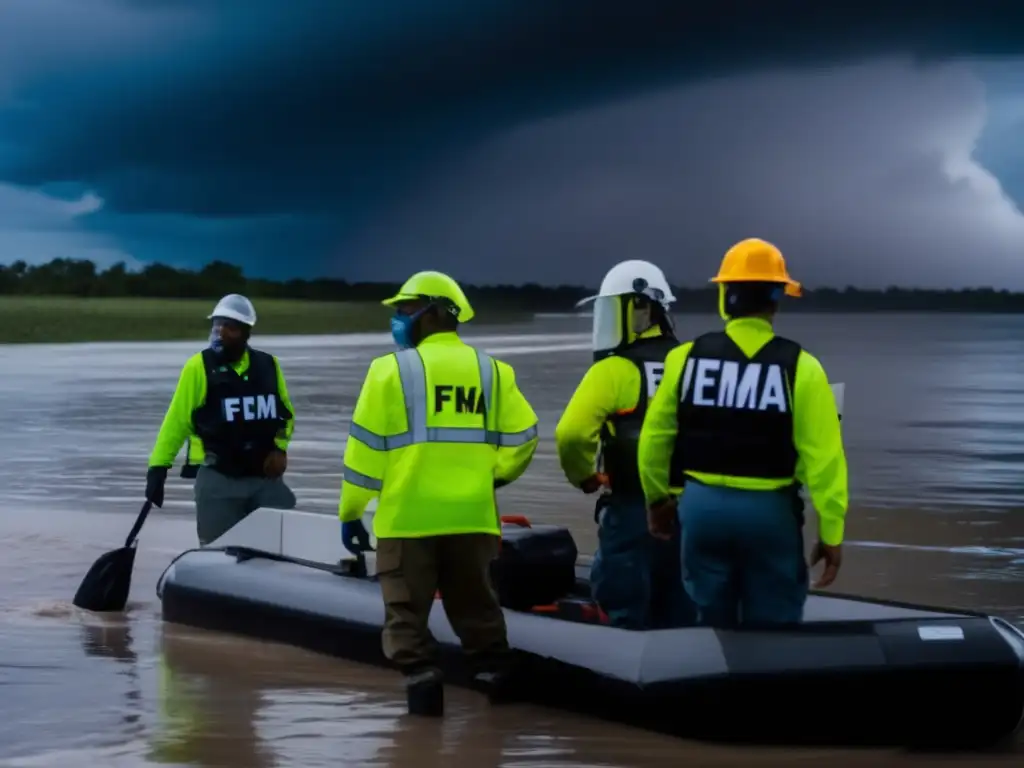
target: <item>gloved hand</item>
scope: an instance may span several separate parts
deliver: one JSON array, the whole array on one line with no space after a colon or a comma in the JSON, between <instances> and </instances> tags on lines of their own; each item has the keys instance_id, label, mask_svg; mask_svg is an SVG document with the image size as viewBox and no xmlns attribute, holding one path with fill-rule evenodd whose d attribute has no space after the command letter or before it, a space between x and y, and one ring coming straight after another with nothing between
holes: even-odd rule
<instances>
[{"instance_id":1,"label":"gloved hand","mask_svg":"<svg viewBox=\"0 0 1024 768\"><path fill-rule=\"evenodd\" d=\"M168 472L168 467L153 466L148 468L146 478L146 482L145 499L160 509L164 501L165 484Z\"/></svg>"},{"instance_id":2,"label":"gloved hand","mask_svg":"<svg viewBox=\"0 0 1024 768\"><path fill-rule=\"evenodd\" d=\"M349 522L343 522L341 528L343 544L347 550L355 554L368 551L373 551L370 541L369 534L361 519Z\"/></svg>"}]
</instances>

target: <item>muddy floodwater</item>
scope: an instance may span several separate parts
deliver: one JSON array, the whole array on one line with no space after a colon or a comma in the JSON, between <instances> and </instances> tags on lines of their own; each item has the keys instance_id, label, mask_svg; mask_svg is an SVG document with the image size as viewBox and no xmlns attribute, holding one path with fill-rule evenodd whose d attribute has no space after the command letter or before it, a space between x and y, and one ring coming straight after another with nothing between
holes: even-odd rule
<instances>
[{"instance_id":1,"label":"muddy floodwater","mask_svg":"<svg viewBox=\"0 0 1024 768\"><path fill-rule=\"evenodd\" d=\"M396 768L531 766L801 765L837 760L843 765L1021 765L1022 754L973 757L918 757L883 751L771 749L700 745L526 705L490 710L476 694L451 688L444 722L409 720L396 674L271 645L161 624L154 586L171 557L196 542L189 483L174 476L168 486L168 503L150 517L141 538L128 614L105 620L80 614L69 602L92 559L123 541L141 501L147 457L182 363L203 344L201 328L195 343L0 347L0 410L5 424L0 481L0 766L392 766ZM988 611L1024 623L1024 317L966 316L785 316L778 327L820 356L833 381L846 381L844 433L851 470L852 498L845 563L837 588L849 592ZM542 442L530 472L499 495L503 511L570 526L583 552L593 550L592 500L567 487L556 465L551 437L560 411L588 363L589 327L586 319L548 317L520 327L478 328L471 334L483 349L514 364L522 387L539 414ZM258 345L280 356L298 413L288 476L303 510L335 514L348 417L370 358L390 349L382 335L259 339ZM681 335L714 328L713 317L681 317Z\"/></svg>"}]
</instances>

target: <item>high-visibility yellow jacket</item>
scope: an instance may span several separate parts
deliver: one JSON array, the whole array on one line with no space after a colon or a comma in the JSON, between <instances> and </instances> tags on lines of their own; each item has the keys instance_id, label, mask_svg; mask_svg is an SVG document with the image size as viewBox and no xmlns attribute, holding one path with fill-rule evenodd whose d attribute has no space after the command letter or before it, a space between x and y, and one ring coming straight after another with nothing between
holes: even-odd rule
<instances>
[{"instance_id":1,"label":"high-visibility yellow jacket","mask_svg":"<svg viewBox=\"0 0 1024 768\"><path fill-rule=\"evenodd\" d=\"M379 357L371 363L355 407L344 456L344 475L339 506L339 518L344 522L359 519L371 499L379 497L373 524L377 538L414 537L468 533L501 534L494 487L512 482L526 471L537 445L537 415L518 388L512 367L465 344L453 331L429 335L415 348Z\"/></svg>"},{"instance_id":2,"label":"high-visibility yellow jacket","mask_svg":"<svg viewBox=\"0 0 1024 768\"><path fill-rule=\"evenodd\" d=\"M568 481L577 488L595 473L597 455L600 448L601 430L613 415L635 408L641 394L642 377L636 364L623 357L612 355L593 363L581 380L565 409L555 429L556 450L561 467ZM656 327L643 332L638 338L652 338L662 335L661 329Z\"/></svg>"},{"instance_id":3,"label":"high-visibility yellow jacket","mask_svg":"<svg viewBox=\"0 0 1024 768\"><path fill-rule=\"evenodd\" d=\"M205 404L207 392L207 378L201 351L189 358L183 367L174 393L165 415L149 459L149 467L171 467L183 444L188 441L186 463L191 464L202 464L204 456L202 441L196 436L193 421L193 412ZM279 435L275 441L280 450L287 451L294 428L294 409L289 396L284 376L278 363L277 368L278 395L282 403L293 416L288 419L284 434ZM230 365L241 376L249 367L249 353L247 349L241 359Z\"/></svg>"},{"instance_id":4,"label":"high-visibility yellow jacket","mask_svg":"<svg viewBox=\"0 0 1024 768\"><path fill-rule=\"evenodd\" d=\"M834 395L822 365L812 354L801 350L793 390L793 440L799 456L794 479L746 478L695 472L686 473L704 484L755 490L773 490L790 485L796 480L806 487L820 519L819 536L824 543L837 546L843 540L848 500L848 470ZM648 504L663 500L671 494L669 483L671 458L676 438L679 382L693 342L686 342L670 352L666 359L663 379L647 410L639 442L638 463L644 494ZM747 356L753 356L775 336L771 323L759 318L740 318L727 322L726 332Z\"/></svg>"}]
</instances>

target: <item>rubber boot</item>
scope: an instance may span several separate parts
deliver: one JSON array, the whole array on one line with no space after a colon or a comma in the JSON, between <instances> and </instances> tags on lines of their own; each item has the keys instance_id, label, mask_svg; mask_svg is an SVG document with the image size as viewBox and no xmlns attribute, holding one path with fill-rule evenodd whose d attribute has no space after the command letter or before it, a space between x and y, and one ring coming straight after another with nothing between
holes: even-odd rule
<instances>
[{"instance_id":1,"label":"rubber boot","mask_svg":"<svg viewBox=\"0 0 1024 768\"><path fill-rule=\"evenodd\" d=\"M443 684L440 674L433 669L406 677L407 708L410 715L430 717L441 717L444 713L444 697Z\"/></svg>"},{"instance_id":2,"label":"rubber boot","mask_svg":"<svg viewBox=\"0 0 1024 768\"><path fill-rule=\"evenodd\" d=\"M474 675L474 681L478 687L487 697L490 704L497 705L513 703L521 700L520 692L515 685L514 677L511 673L504 671L485 671Z\"/></svg>"}]
</instances>

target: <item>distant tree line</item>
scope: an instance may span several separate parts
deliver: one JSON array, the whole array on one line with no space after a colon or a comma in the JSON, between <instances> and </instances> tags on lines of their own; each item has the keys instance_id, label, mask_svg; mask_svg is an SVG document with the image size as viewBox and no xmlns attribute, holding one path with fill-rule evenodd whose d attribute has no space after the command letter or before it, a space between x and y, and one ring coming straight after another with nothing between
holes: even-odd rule
<instances>
[{"instance_id":1,"label":"distant tree line","mask_svg":"<svg viewBox=\"0 0 1024 768\"><path fill-rule=\"evenodd\" d=\"M177 269L163 264L150 264L138 272L129 271L122 262L102 271L90 260L57 259L42 265L29 265L22 261L0 266L0 295L55 295L88 297L216 298L234 291L253 297L331 301L378 301L395 293L398 283L357 283L325 278L279 281L246 277L239 266L215 260L198 270ZM805 292L803 299L786 303L786 311L823 311L846 312L869 311L928 311L1009 313L1024 312L1024 294L986 288L951 290L929 290L892 287L884 290L845 289L825 288ZM594 292L591 288L570 285L546 286L530 283L522 285L463 286L470 300L483 305L530 311L570 311L577 300ZM679 311L713 311L717 301L716 286L696 288L675 287Z\"/></svg>"}]
</instances>

